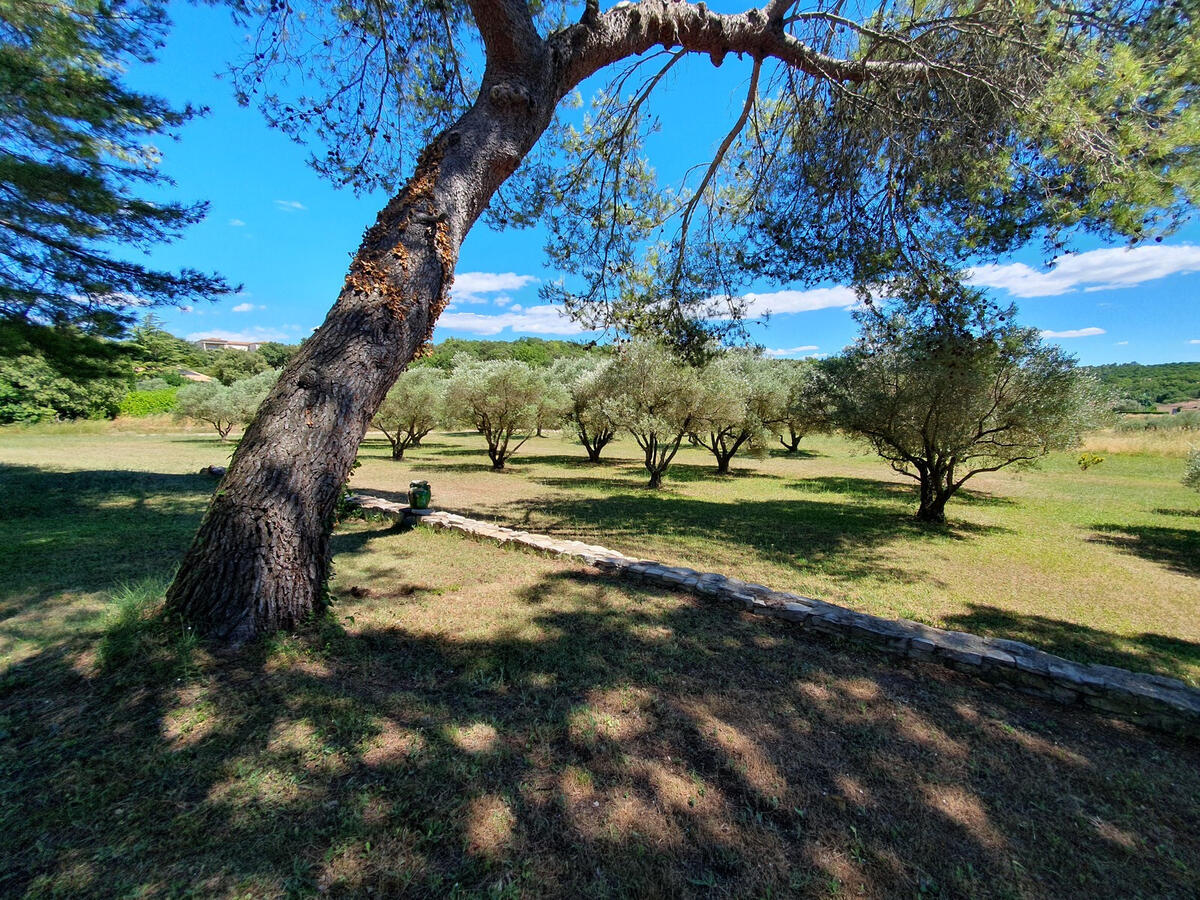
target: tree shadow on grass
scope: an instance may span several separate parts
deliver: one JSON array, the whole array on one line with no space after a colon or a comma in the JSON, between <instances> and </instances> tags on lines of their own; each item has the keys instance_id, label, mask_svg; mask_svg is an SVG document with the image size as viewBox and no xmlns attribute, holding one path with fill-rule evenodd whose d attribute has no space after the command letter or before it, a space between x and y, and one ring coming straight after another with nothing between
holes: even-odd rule
<instances>
[{"instance_id":1,"label":"tree shadow on grass","mask_svg":"<svg viewBox=\"0 0 1200 900\"><path fill-rule=\"evenodd\" d=\"M420 452L426 450L441 450L447 448L455 448L459 445L426 440L418 445L410 445L405 452ZM367 437L360 443L360 447L391 453L392 444L384 438Z\"/></svg>"},{"instance_id":2,"label":"tree shadow on grass","mask_svg":"<svg viewBox=\"0 0 1200 900\"><path fill-rule=\"evenodd\" d=\"M558 454L519 456L513 458L513 465L531 467L537 465L544 465L577 470L584 472L598 472L608 468L629 465L630 459L612 458L602 455L600 462L593 462L586 456L586 451L581 448L579 453L574 455Z\"/></svg>"},{"instance_id":3,"label":"tree shadow on grass","mask_svg":"<svg viewBox=\"0 0 1200 900\"><path fill-rule=\"evenodd\" d=\"M864 499L876 502L887 502L891 501L916 504L918 497L917 483L887 481L857 477L821 476L790 482L787 488L802 492L821 493L825 492L845 495L857 499ZM953 518L953 509L956 504L987 506L1012 506L1013 500L991 494L959 488L948 503L948 516Z\"/></svg>"},{"instance_id":4,"label":"tree shadow on grass","mask_svg":"<svg viewBox=\"0 0 1200 900\"><path fill-rule=\"evenodd\" d=\"M1200 509L1165 508L1161 507L1151 510L1156 514L1167 516L1182 517L1191 517L1200 518Z\"/></svg>"},{"instance_id":5,"label":"tree shadow on grass","mask_svg":"<svg viewBox=\"0 0 1200 900\"><path fill-rule=\"evenodd\" d=\"M773 459L792 460L797 460L819 458L827 455L817 451L801 447L792 453L781 447L775 446L769 449L768 456Z\"/></svg>"},{"instance_id":6,"label":"tree shadow on grass","mask_svg":"<svg viewBox=\"0 0 1200 900\"><path fill-rule=\"evenodd\" d=\"M1195 682L1195 673L1200 667L1200 644L1171 636L1149 633L1128 636L1115 634L1077 623L1036 615L1022 614L988 605L970 604L970 612L946 617L946 626L954 629L1023 641L1060 656L1083 662L1100 663L1133 670L1167 675Z\"/></svg>"},{"instance_id":7,"label":"tree shadow on grass","mask_svg":"<svg viewBox=\"0 0 1200 900\"><path fill-rule=\"evenodd\" d=\"M162 892L164 884L208 895L330 894L516 896L863 895L1101 895L1185 896L1200 860L1193 799L1200 791L1198 748L1085 714L1068 713L935 667L908 664L856 647L851 654L790 629L662 592L615 587L571 574L549 573L522 588L517 599L529 607L524 626L493 626L485 636L331 624L234 655L211 656L181 640L161 621L125 635L125 657L90 664L85 642L64 642L7 674L0 684L1 792L0 892L107 896ZM367 601L348 608L362 623L377 613Z\"/></svg>"},{"instance_id":8,"label":"tree shadow on grass","mask_svg":"<svg viewBox=\"0 0 1200 900\"><path fill-rule=\"evenodd\" d=\"M1097 532L1087 539L1092 542L1110 545L1123 551L1162 565L1172 571L1187 576L1200 577L1200 530L1141 525L1096 524L1091 527Z\"/></svg>"},{"instance_id":9,"label":"tree shadow on grass","mask_svg":"<svg viewBox=\"0 0 1200 900\"><path fill-rule=\"evenodd\" d=\"M0 466L0 541L0 618L5 618L35 603L65 591L92 592L108 590L125 582L168 577L189 543L217 483L213 477L116 470L57 472L36 467Z\"/></svg>"},{"instance_id":10,"label":"tree shadow on grass","mask_svg":"<svg viewBox=\"0 0 1200 900\"><path fill-rule=\"evenodd\" d=\"M827 570L847 579L889 577L910 582L925 580L927 575L891 565L886 547L895 540L963 540L1001 533L1005 528L960 522L947 526L927 526L894 508L870 503L815 499L759 500L749 503L709 501L652 491L616 493L621 485L613 484L614 493L598 498L541 498L512 504L510 508L524 526L556 535L592 539L618 549L642 543L648 536L721 540L723 544L740 547L778 563L804 570L815 568Z\"/></svg>"},{"instance_id":11,"label":"tree shadow on grass","mask_svg":"<svg viewBox=\"0 0 1200 900\"><path fill-rule=\"evenodd\" d=\"M536 483L559 488L593 490L598 488L622 490L648 486L649 474L641 462L627 458L607 458L598 463L572 457L531 457L524 460L513 460L517 469L524 462L528 469L550 459L550 464L578 472L577 476L550 477L529 475ZM729 483L744 479L767 479L782 480L782 476L772 473L755 471L735 466L730 473L723 475L716 474L715 465L672 464L665 475L662 487L653 491L669 497L673 484L686 484L700 482Z\"/></svg>"},{"instance_id":12,"label":"tree shadow on grass","mask_svg":"<svg viewBox=\"0 0 1200 900\"><path fill-rule=\"evenodd\" d=\"M603 474L606 470L601 467L595 467L581 476L571 477L531 477L537 484L562 489L606 493L622 492L645 488L648 493L664 496L672 496L669 479L660 490L647 488L648 475L643 468L630 466L608 466L607 472L625 472L629 474Z\"/></svg>"},{"instance_id":13,"label":"tree shadow on grass","mask_svg":"<svg viewBox=\"0 0 1200 900\"><path fill-rule=\"evenodd\" d=\"M665 476L665 482L689 483L707 481L721 482L746 479L765 479L782 480L783 476L769 472L762 472L739 465L739 461L736 457L731 463L731 471L724 475L717 474L715 460L708 464L672 463ZM643 472L645 467L639 467Z\"/></svg>"}]
</instances>

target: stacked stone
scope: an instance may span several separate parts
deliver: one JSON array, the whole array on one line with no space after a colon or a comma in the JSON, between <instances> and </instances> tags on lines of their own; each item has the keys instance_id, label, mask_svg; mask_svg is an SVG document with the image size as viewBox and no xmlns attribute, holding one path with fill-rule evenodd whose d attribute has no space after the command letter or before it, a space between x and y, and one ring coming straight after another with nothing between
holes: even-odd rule
<instances>
[{"instance_id":1,"label":"stacked stone","mask_svg":"<svg viewBox=\"0 0 1200 900\"><path fill-rule=\"evenodd\" d=\"M633 582L693 593L700 597L732 603L754 614L781 619L818 632L868 643L882 650L925 661L932 661L1068 705L1079 705L1129 719L1144 726L1186 736L1200 737L1200 692L1175 679L1096 664L1079 664L1040 650L1022 642L934 628L906 620L890 620L855 611L829 603L720 575L633 558L607 548L513 529L438 510L417 518L402 504L361 496L348 498L352 505L392 517L520 546L557 556L576 558L609 575Z\"/></svg>"}]
</instances>

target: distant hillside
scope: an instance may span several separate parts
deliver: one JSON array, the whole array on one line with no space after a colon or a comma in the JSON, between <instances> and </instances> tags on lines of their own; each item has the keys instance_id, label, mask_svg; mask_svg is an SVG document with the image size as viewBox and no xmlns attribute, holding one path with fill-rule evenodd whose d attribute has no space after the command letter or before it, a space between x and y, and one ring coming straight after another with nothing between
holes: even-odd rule
<instances>
[{"instance_id":1,"label":"distant hillside","mask_svg":"<svg viewBox=\"0 0 1200 900\"><path fill-rule=\"evenodd\" d=\"M1149 410L1157 404L1178 402L1200 397L1200 362L1181 362L1151 365L1133 363L1085 367L1085 371L1095 374L1104 384L1112 388L1122 400L1122 406Z\"/></svg>"},{"instance_id":2,"label":"distant hillside","mask_svg":"<svg viewBox=\"0 0 1200 900\"><path fill-rule=\"evenodd\" d=\"M603 351L594 345L586 343L561 340L548 340L532 337L523 337L513 341L491 340L472 340L449 338L433 347L432 353L420 359L416 364L450 370L455 355L461 353L477 360L498 360L515 359L536 366L545 366L560 358L576 358Z\"/></svg>"}]
</instances>

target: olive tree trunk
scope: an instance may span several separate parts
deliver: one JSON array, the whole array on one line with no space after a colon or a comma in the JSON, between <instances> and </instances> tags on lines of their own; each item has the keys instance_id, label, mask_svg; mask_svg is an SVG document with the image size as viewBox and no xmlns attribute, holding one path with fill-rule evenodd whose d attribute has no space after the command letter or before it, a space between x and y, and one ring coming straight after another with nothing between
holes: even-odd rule
<instances>
[{"instance_id":1,"label":"olive tree trunk","mask_svg":"<svg viewBox=\"0 0 1200 900\"><path fill-rule=\"evenodd\" d=\"M499 186L513 171L548 125L558 90L542 45L520 48L522 71L488 69L478 103L425 150L412 178L387 205L365 235L338 298L325 321L289 363L244 436L168 594L168 608L203 635L234 646L275 630L293 628L322 605L330 560L330 535L338 500L370 420L401 371L431 334L434 322L446 304L461 241Z\"/></svg>"},{"instance_id":2,"label":"olive tree trunk","mask_svg":"<svg viewBox=\"0 0 1200 900\"><path fill-rule=\"evenodd\" d=\"M953 470L937 466L924 465L918 468L920 495L919 507L916 516L917 520L929 524L944 524L946 520L945 515L945 506L958 487L953 478Z\"/></svg>"},{"instance_id":3,"label":"olive tree trunk","mask_svg":"<svg viewBox=\"0 0 1200 900\"><path fill-rule=\"evenodd\" d=\"M797 452L800 444L804 437L804 433L797 433L793 427L788 426L788 437L779 436L779 441L787 453L791 454Z\"/></svg>"}]
</instances>

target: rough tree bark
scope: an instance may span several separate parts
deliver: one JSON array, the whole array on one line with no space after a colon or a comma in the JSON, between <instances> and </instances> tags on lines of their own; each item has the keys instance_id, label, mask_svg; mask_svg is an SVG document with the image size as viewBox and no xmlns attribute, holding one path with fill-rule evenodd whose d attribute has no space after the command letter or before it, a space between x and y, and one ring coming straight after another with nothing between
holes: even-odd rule
<instances>
[{"instance_id":1,"label":"rough tree bark","mask_svg":"<svg viewBox=\"0 0 1200 900\"><path fill-rule=\"evenodd\" d=\"M583 22L543 39L536 31L525 0L470 0L488 61L478 99L456 124L436 138L422 155L411 179L386 206L365 235L336 302L325 321L290 362L246 432L168 594L168 607L200 633L231 646L300 623L320 605L329 570L330 534L337 501L370 420L400 372L427 338L445 305L461 242L496 190L516 168L548 126L557 103L581 81L602 68L660 45L708 54L718 66L728 52L775 57L816 77L860 82L880 70L921 76L922 63L831 59L783 32L784 0L738 15L711 14L704 5L647 0L600 14L592 1Z\"/></svg>"},{"instance_id":2,"label":"rough tree bark","mask_svg":"<svg viewBox=\"0 0 1200 900\"><path fill-rule=\"evenodd\" d=\"M919 479L920 501L916 517L918 521L930 524L945 524L945 506L959 485L954 482L952 466L948 468L943 465L923 463L917 467Z\"/></svg>"},{"instance_id":3,"label":"rough tree bark","mask_svg":"<svg viewBox=\"0 0 1200 900\"><path fill-rule=\"evenodd\" d=\"M714 455L717 463L716 474L722 475L729 474L731 461L739 449L751 436L745 432L733 433L724 432L720 433L710 433L707 443L703 438L697 437L698 443Z\"/></svg>"}]
</instances>

